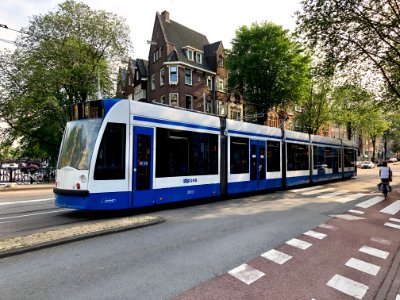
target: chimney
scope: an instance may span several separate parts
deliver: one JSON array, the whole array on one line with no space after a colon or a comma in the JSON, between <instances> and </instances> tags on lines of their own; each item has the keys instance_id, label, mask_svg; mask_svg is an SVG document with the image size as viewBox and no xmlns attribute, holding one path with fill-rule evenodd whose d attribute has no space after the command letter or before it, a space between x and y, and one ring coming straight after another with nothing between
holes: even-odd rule
<instances>
[{"instance_id":1,"label":"chimney","mask_svg":"<svg viewBox=\"0 0 400 300\"><path fill-rule=\"evenodd\" d=\"M165 21L169 23L170 22L169 13L169 12L165 10L165 12L164 10L161 14Z\"/></svg>"}]
</instances>

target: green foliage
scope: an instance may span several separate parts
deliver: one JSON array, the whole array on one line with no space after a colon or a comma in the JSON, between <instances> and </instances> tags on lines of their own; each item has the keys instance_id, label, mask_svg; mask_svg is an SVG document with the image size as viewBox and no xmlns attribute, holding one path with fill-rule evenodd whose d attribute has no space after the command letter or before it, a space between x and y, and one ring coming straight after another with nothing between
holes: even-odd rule
<instances>
[{"instance_id":1,"label":"green foliage","mask_svg":"<svg viewBox=\"0 0 400 300\"><path fill-rule=\"evenodd\" d=\"M304 54L300 45L291 39L287 31L280 26L265 22L260 24L254 23L251 27L243 26L236 31L236 36L232 41L232 49L227 52L227 65L229 73L228 84L230 90L235 90L243 95L247 105L253 107L257 114L263 116L256 121L263 124L266 118L266 112L270 109L278 106L285 107L295 103L299 103L305 98L309 84L309 75L308 71L309 57Z\"/></svg>"},{"instance_id":2,"label":"green foliage","mask_svg":"<svg viewBox=\"0 0 400 300\"><path fill-rule=\"evenodd\" d=\"M302 131L315 135L324 125L328 125L331 118L330 111L330 107L329 94L331 89L331 85L329 81L325 80L319 79L319 83L315 83L310 89L308 97L302 104L303 111L296 116L299 125L302 129Z\"/></svg>"},{"instance_id":3,"label":"green foliage","mask_svg":"<svg viewBox=\"0 0 400 300\"><path fill-rule=\"evenodd\" d=\"M65 108L73 103L97 99L98 85L103 95L111 95L112 87L110 62L117 57L124 56L130 47L128 27L124 24L125 20L114 14L103 11L91 10L89 6L73 1L66 1L58 5L58 10L43 15L33 16L28 27L24 29L17 44L17 49L13 53L5 52L0 53L0 116L10 127L3 131L6 136L6 142L18 141L21 156L38 157L49 157L56 158L66 120Z\"/></svg>"},{"instance_id":4,"label":"green foliage","mask_svg":"<svg viewBox=\"0 0 400 300\"><path fill-rule=\"evenodd\" d=\"M399 28L400 22L400 0L395 0L302 0L303 11L297 13L298 34L307 42L309 47L316 50L321 56L326 74L331 75L335 72L336 68L363 69L373 73L380 73L384 81L387 93L392 96L392 104L400 105L400 50L399 46L400 34Z\"/></svg>"}]
</instances>

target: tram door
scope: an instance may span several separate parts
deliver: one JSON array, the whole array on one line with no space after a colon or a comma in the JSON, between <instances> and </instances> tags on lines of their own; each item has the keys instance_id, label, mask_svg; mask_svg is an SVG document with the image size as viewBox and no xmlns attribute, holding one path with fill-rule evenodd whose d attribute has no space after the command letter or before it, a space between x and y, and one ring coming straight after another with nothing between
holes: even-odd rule
<instances>
[{"instance_id":1,"label":"tram door","mask_svg":"<svg viewBox=\"0 0 400 300\"><path fill-rule=\"evenodd\" d=\"M139 207L144 205L153 204L152 189L152 177L153 163L152 159L153 145L153 138L154 132L152 128L138 127L134 127L133 161L133 207Z\"/></svg>"},{"instance_id":2,"label":"tram door","mask_svg":"<svg viewBox=\"0 0 400 300\"><path fill-rule=\"evenodd\" d=\"M265 149L266 149L265 145L265 141L261 141L251 140L250 147L250 157L251 155L250 161L251 165L250 166L250 180L255 183L255 188L261 188L262 184L259 182L266 179L266 170Z\"/></svg>"}]
</instances>

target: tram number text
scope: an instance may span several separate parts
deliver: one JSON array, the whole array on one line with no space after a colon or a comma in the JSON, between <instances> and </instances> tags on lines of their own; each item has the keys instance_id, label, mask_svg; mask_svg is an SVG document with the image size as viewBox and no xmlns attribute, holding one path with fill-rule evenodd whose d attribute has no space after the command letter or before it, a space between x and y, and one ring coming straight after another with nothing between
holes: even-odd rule
<instances>
[{"instance_id":1,"label":"tram number text","mask_svg":"<svg viewBox=\"0 0 400 300\"><path fill-rule=\"evenodd\" d=\"M187 190L187 195L194 195L195 191L193 190Z\"/></svg>"},{"instance_id":2,"label":"tram number text","mask_svg":"<svg viewBox=\"0 0 400 300\"><path fill-rule=\"evenodd\" d=\"M197 182L197 178L185 178L184 180L183 178L183 183L187 184L190 183L196 183Z\"/></svg>"}]
</instances>

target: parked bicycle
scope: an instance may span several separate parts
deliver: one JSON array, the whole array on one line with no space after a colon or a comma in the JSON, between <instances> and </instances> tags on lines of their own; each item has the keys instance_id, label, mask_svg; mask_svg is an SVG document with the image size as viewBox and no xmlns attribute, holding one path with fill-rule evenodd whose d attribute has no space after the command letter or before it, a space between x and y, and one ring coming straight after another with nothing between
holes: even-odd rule
<instances>
[{"instance_id":1,"label":"parked bicycle","mask_svg":"<svg viewBox=\"0 0 400 300\"><path fill-rule=\"evenodd\" d=\"M43 182L44 176L42 172L38 172L31 174L33 173L27 172L29 173L21 173L16 176L15 181L18 184L30 184L35 183L33 182L39 183Z\"/></svg>"}]
</instances>

